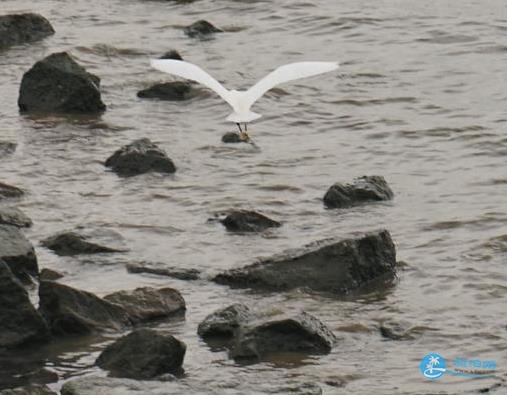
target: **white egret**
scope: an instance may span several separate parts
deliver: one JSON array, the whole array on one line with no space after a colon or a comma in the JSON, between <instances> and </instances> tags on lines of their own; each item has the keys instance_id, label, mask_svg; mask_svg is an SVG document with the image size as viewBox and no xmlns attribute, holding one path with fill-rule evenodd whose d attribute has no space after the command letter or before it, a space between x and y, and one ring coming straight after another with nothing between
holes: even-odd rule
<instances>
[{"instance_id":1,"label":"white egret","mask_svg":"<svg viewBox=\"0 0 507 395\"><path fill-rule=\"evenodd\" d=\"M335 70L339 67L338 62L301 62L288 64L277 68L246 91L228 90L221 84L207 73L196 65L183 61L171 59L157 59L151 61L151 66L158 70L190 80L197 82L209 88L215 92L232 107L233 111L226 119L237 124L240 132L240 137L244 140L248 140L247 127L247 123L251 122L261 117L261 115L251 111L251 106L269 90L275 86L293 80L317 75ZM244 124L245 132L241 128L241 123Z\"/></svg>"}]
</instances>

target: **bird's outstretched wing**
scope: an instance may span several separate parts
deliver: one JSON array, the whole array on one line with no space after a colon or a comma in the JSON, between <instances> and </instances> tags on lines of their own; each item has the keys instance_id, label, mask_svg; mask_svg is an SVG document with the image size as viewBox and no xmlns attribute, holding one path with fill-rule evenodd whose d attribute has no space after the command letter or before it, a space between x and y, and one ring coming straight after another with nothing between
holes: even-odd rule
<instances>
[{"instance_id":1,"label":"bird's outstretched wing","mask_svg":"<svg viewBox=\"0 0 507 395\"><path fill-rule=\"evenodd\" d=\"M262 79L249 89L245 93L244 99L249 107L269 90L275 86L292 80L309 77L335 70L339 67L338 62L299 62L285 65L279 67Z\"/></svg>"},{"instance_id":2,"label":"bird's outstretched wing","mask_svg":"<svg viewBox=\"0 0 507 395\"><path fill-rule=\"evenodd\" d=\"M215 92L230 105L233 106L232 99L228 90L221 85L218 81L196 65L184 61L169 59L153 59L150 63L153 68L164 72L197 82L209 88Z\"/></svg>"}]
</instances>

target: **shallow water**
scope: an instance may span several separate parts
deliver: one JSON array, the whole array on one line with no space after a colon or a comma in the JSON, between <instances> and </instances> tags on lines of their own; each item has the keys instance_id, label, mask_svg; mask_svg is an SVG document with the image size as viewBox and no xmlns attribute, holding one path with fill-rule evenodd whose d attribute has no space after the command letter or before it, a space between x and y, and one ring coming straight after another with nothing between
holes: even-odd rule
<instances>
[{"instance_id":1,"label":"shallow water","mask_svg":"<svg viewBox=\"0 0 507 395\"><path fill-rule=\"evenodd\" d=\"M0 160L2 181L27 189L28 195L17 203L35 222L27 234L37 249L40 266L65 272L64 283L103 295L112 291L146 285L169 285L181 290L189 306L185 320L159 325L188 343L183 384L196 391L236 394L262 393L299 382L317 382L326 394L374 394L470 393L502 383L497 392L506 391L507 324L505 317L507 294L507 177L505 172L507 111L506 107L507 15L504 1L340 1L259 1L205 0L189 3L131 0L98 1L94 0L51 1L1 0L0 12L36 11L49 18L57 34L41 42L0 52L2 93L0 97L1 139L18 143L17 152ZM125 262L149 261L202 270L205 276L326 237L334 237L385 227L392 233L402 265L397 283L388 290L349 298L333 299L296 292L262 295L222 287L205 280L193 282L126 273ZM329 325L340 340L331 354L245 366L235 364L224 352L212 352L196 335L196 326L209 312L234 302L307 310ZM235 128L224 121L230 110L217 96L176 103L137 99L137 90L172 78L149 68L148 60L174 47L187 60L200 65L230 88L246 88L279 64L303 60L341 60L340 72L283 86L284 95L266 95L253 109L265 116L249 129L260 150L247 146L224 146L220 135ZM16 103L21 75L42 57L61 50L69 51L82 65L102 78L102 96L109 109L99 118L20 116ZM138 137L148 137L165 149L179 168L173 177L154 174L122 179L104 169L103 162L114 150ZM37 245L42 238L78 226L117 232L129 252L108 257L60 258ZM334 211L324 209L321 199L330 184L366 174L384 175L397 196L392 202ZM103 338L64 343L44 350L41 361L61 377L54 389L73 376L98 371L92 364L105 342ZM449 359L460 357L496 360L499 372L494 379L474 380L448 376L434 383L423 379L417 366L424 355L434 350ZM206 222L215 212L234 207L257 209L284 223L283 227L264 235L246 236L227 234L219 224ZM229 31L206 41L187 38L180 28L203 18ZM394 341L383 338L378 327L386 321L417 328L412 340ZM329 386L332 381L341 383L342 387Z\"/></svg>"}]
</instances>

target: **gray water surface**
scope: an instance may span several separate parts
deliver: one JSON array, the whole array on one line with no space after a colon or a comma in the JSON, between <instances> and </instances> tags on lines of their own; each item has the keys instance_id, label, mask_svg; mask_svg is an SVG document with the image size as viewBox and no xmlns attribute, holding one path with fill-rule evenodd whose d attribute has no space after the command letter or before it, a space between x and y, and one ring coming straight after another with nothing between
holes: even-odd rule
<instances>
[{"instance_id":1,"label":"gray water surface","mask_svg":"<svg viewBox=\"0 0 507 395\"><path fill-rule=\"evenodd\" d=\"M18 204L35 222L27 234L36 247L40 265L66 273L63 283L99 294L146 285L172 286L183 292L188 308L185 320L160 325L187 343L184 384L196 391L236 394L262 393L294 383L315 382L328 394L463 394L502 384L496 393L506 393L507 333L507 207L506 140L507 110L507 8L502 0L437 1L263 1L203 0L190 3L132 0L0 1L0 14L35 10L51 20L57 34L41 42L0 52L0 138L19 144L15 154L0 159L1 180L29 191ZM389 289L350 298L336 299L295 292L261 295L219 286L205 280L214 273L320 239L386 227L392 233L402 265L397 283ZM213 352L196 336L196 326L209 312L234 302L291 310L306 309L328 325L340 340L331 354L241 366L229 359L226 352ZM289 84L261 99L252 110L265 115L248 129L259 150L247 145L227 146L220 142L221 135L236 128L224 120L231 110L216 95L179 103L137 99L136 91L173 77L149 68L149 59L174 48L187 60L200 65L231 89L247 88L280 64L304 60L339 60L342 66L338 72ZM99 118L20 115L16 104L21 75L40 59L56 51L69 51L82 65L102 78L102 96L109 109ZM102 162L119 147L139 137L148 137L166 150L179 169L173 176L149 174L123 180L105 169ZM42 238L78 226L116 232L129 251L112 257L61 258L37 245ZM364 174L384 175L396 194L394 201L343 210L325 210L321 199L327 188L336 181L348 181ZM422 378L418 366L423 355L435 351L450 359L461 357L496 360L499 372L493 379L474 380L447 376L435 383ZM68 378L100 370L92 365L106 339L66 343L49 349L43 363L61 377L56 389ZM206 222L215 212L235 207L255 209L283 222L283 227L266 234L248 236L227 234L220 224ZM126 273L125 264L139 260L204 271L204 280L190 282ZM204 42L186 37L181 28L203 18L228 31ZM386 321L413 329L412 340L394 341L383 338L377 328Z\"/></svg>"}]
</instances>

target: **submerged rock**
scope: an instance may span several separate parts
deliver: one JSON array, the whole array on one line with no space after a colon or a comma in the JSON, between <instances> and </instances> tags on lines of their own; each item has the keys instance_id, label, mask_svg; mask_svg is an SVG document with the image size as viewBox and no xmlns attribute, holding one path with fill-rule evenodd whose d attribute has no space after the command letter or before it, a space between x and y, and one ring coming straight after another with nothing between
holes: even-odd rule
<instances>
[{"instance_id":1,"label":"submerged rock","mask_svg":"<svg viewBox=\"0 0 507 395\"><path fill-rule=\"evenodd\" d=\"M169 59L180 60L184 60L178 51L173 49L167 52L158 59Z\"/></svg>"},{"instance_id":2,"label":"submerged rock","mask_svg":"<svg viewBox=\"0 0 507 395\"><path fill-rule=\"evenodd\" d=\"M37 260L33 245L29 242L21 231L16 227L8 225L0 225L0 260L2 260L6 263L17 278L24 282L31 282L31 277L37 277L39 272Z\"/></svg>"},{"instance_id":3,"label":"submerged rock","mask_svg":"<svg viewBox=\"0 0 507 395\"><path fill-rule=\"evenodd\" d=\"M15 277L6 263L0 260L0 348L10 348L22 346L31 343L48 340L49 336L49 331L47 325L31 303L28 294L20 282Z\"/></svg>"},{"instance_id":4,"label":"submerged rock","mask_svg":"<svg viewBox=\"0 0 507 395\"><path fill-rule=\"evenodd\" d=\"M156 319L164 318L184 313L186 309L185 302L179 291L172 288L165 288L157 289L149 287L143 287L130 291L119 291L104 297L104 300L120 305L128 314L133 323L137 323L144 322Z\"/></svg>"},{"instance_id":5,"label":"submerged rock","mask_svg":"<svg viewBox=\"0 0 507 395\"><path fill-rule=\"evenodd\" d=\"M53 28L47 19L38 14L32 13L26 13L22 14L18 14L4 15L0 16L0 48L32 42L42 39L55 33Z\"/></svg>"},{"instance_id":6,"label":"submerged rock","mask_svg":"<svg viewBox=\"0 0 507 395\"><path fill-rule=\"evenodd\" d=\"M198 333L202 338L217 337L233 337L241 326L252 320L255 316L252 312L249 307L243 304L234 304L223 309L220 309L207 316L198 326Z\"/></svg>"},{"instance_id":7,"label":"submerged rock","mask_svg":"<svg viewBox=\"0 0 507 395\"><path fill-rule=\"evenodd\" d=\"M64 277L64 275L56 271L50 269L44 268L40 271L39 276L39 280L52 281L54 281Z\"/></svg>"},{"instance_id":8,"label":"submerged rock","mask_svg":"<svg viewBox=\"0 0 507 395\"><path fill-rule=\"evenodd\" d=\"M249 143L251 139L245 137L244 135L240 135L239 133L235 132L226 132L222 137L222 142L227 143Z\"/></svg>"},{"instance_id":9,"label":"submerged rock","mask_svg":"<svg viewBox=\"0 0 507 395\"><path fill-rule=\"evenodd\" d=\"M151 329L140 329L134 331L127 335L120 338L108 347L101 353L96 362L99 367L109 371L112 376L137 379L150 379L168 373L180 373L186 350L186 345L171 335L162 335Z\"/></svg>"},{"instance_id":10,"label":"submerged rock","mask_svg":"<svg viewBox=\"0 0 507 395\"><path fill-rule=\"evenodd\" d=\"M6 141L0 141L0 159L1 157L1 156L13 153L16 149L17 145L18 144L10 142Z\"/></svg>"},{"instance_id":11,"label":"submerged rock","mask_svg":"<svg viewBox=\"0 0 507 395\"><path fill-rule=\"evenodd\" d=\"M10 225L15 226L20 228L23 227L29 227L33 224L30 218L29 218L20 210L16 208L12 207L4 207L0 209L0 224Z\"/></svg>"},{"instance_id":12,"label":"submerged rock","mask_svg":"<svg viewBox=\"0 0 507 395\"><path fill-rule=\"evenodd\" d=\"M176 278L182 280L195 280L199 279L200 275L200 271L193 269L189 269L173 267L168 266L162 263L148 263L142 262L140 263L130 263L126 265L127 271L130 273L145 273L158 275Z\"/></svg>"},{"instance_id":13,"label":"submerged rock","mask_svg":"<svg viewBox=\"0 0 507 395\"><path fill-rule=\"evenodd\" d=\"M0 391L0 395L57 395L57 393L51 391L49 387L45 385L31 385L27 386L19 387Z\"/></svg>"},{"instance_id":14,"label":"submerged rock","mask_svg":"<svg viewBox=\"0 0 507 395\"><path fill-rule=\"evenodd\" d=\"M266 259L242 268L229 270L216 276L213 280L218 283L236 287L250 288L259 290L280 291L296 288L305 288L321 292L344 293L357 288L375 279L395 276L396 256L395 247L388 230L375 231L357 238L337 241L331 240L326 240L312 244L301 250L297 250L278 256Z\"/></svg>"},{"instance_id":15,"label":"submerged rock","mask_svg":"<svg viewBox=\"0 0 507 395\"><path fill-rule=\"evenodd\" d=\"M0 182L0 200L7 198L15 198L20 197L24 195L24 191L19 188Z\"/></svg>"},{"instance_id":16,"label":"submerged rock","mask_svg":"<svg viewBox=\"0 0 507 395\"><path fill-rule=\"evenodd\" d=\"M188 82L178 81L169 82L156 84L146 89L141 90L136 94L140 98L154 98L163 100L174 101L181 101L190 99L198 95L198 90L194 89L192 85Z\"/></svg>"},{"instance_id":17,"label":"submerged rock","mask_svg":"<svg viewBox=\"0 0 507 395\"><path fill-rule=\"evenodd\" d=\"M102 101L99 89L100 79L96 76L88 72L81 66L66 52L61 52L50 55L37 63L28 71L24 75L22 79L18 104L21 111L55 112L72 113L101 113L107 108Z\"/></svg>"},{"instance_id":18,"label":"submerged rock","mask_svg":"<svg viewBox=\"0 0 507 395\"><path fill-rule=\"evenodd\" d=\"M324 197L324 204L329 208L342 208L349 207L367 202L388 200L392 199L394 195L392 191L385 180L383 176L364 176L354 180L352 184L346 184L336 183L329 188Z\"/></svg>"},{"instance_id":19,"label":"submerged rock","mask_svg":"<svg viewBox=\"0 0 507 395\"><path fill-rule=\"evenodd\" d=\"M188 391L182 391L180 387L174 388L175 387L172 383L157 381L142 381L124 378L104 377L95 375L91 376L87 376L76 378L65 382L61 389L61 395L158 395L181 394L195 394L187 387ZM203 394L202 391L199 395Z\"/></svg>"},{"instance_id":20,"label":"submerged rock","mask_svg":"<svg viewBox=\"0 0 507 395\"><path fill-rule=\"evenodd\" d=\"M122 307L104 300L91 293L84 291L75 289L68 286L51 281L41 281L39 288L39 311L49 324L51 330L54 334L61 335L87 334L109 329L120 330L132 324L127 313Z\"/></svg>"},{"instance_id":21,"label":"submerged rock","mask_svg":"<svg viewBox=\"0 0 507 395\"><path fill-rule=\"evenodd\" d=\"M190 37L204 38L213 34L223 32L223 30L217 28L206 20L199 20L191 25L184 28L184 33Z\"/></svg>"},{"instance_id":22,"label":"submerged rock","mask_svg":"<svg viewBox=\"0 0 507 395\"><path fill-rule=\"evenodd\" d=\"M117 151L110 157L106 160L105 165L121 176L133 176L153 171L163 173L174 173L176 168L173 162L163 150L146 138L142 138L134 141L130 144L123 147Z\"/></svg>"},{"instance_id":23,"label":"submerged rock","mask_svg":"<svg viewBox=\"0 0 507 395\"><path fill-rule=\"evenodd\" d=\"M41 245L53 251L58 255L63 256L68 256L82 254L111 253L124 252L121 250L104 246L87 241L85 236L74 232L63 232L42 240Z\"/></svg>"},{"instance_id":24,"label":"submerged rock","mask_svg":"<svg viewBox=\"0 0 507 395\"><path fill-rule=\"evenodd\" d=\"M226 228L228 231L237 232L260 232L272 227L280 227L281 223L273 220L261 214L254 211L244 210L230 210L225 218L220 221Z\"/></svg>"}]
</instances>

